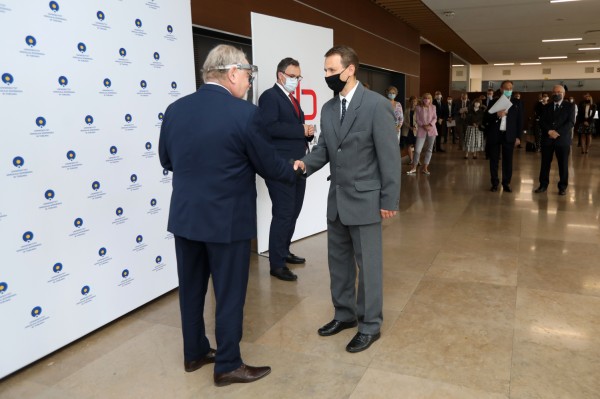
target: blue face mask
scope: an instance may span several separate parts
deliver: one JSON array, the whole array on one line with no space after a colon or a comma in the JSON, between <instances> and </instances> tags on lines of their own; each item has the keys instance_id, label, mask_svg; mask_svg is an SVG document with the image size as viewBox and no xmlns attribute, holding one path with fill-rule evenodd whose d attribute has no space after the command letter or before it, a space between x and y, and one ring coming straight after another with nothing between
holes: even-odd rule
<instances>
[{"instance_id":1,"label":"blue face mask","mask_svg":"<svg viewBox=\"0 0 600 399\"><path fill-rule=\"evenodd\" d=\"M394 100L397 94L392 93L388 93L388 97L390 100Z\"/></svg>"},{"instance_id":2,"label":"blue face mask","mask_svg":"<svg viewBox=\"0 0 600 399\"><path fill-rule=\"evenodd\" d=\"M512 95L512 90L504 90L503 93L506 97L510 98Z\"/></svg>"}]
</instances>

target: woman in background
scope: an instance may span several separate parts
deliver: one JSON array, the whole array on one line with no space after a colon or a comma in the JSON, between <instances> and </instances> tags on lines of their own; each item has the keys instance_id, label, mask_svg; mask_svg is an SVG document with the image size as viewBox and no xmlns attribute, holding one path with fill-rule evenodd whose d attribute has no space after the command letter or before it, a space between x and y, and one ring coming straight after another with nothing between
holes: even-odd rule
<instances>
[{"instance_id":1,"label":"woman in background","mask_svg":"<svg viewBox=\"0 0 600 399\"><path fill-rule=\"evenodd\" d=\"M401 103L395 100L398 94L398 89L394 86L389 86L386 90L386 94L391 103L391 105L394 111L397 135L398 140L400 140L400 133L402 125L404 120L404 116L402 107Z\"/></svg>"},{"instance_id":2,"label":"woman in background","mask_svg":"<svg viewBox=\"0 0 600 399\"><path fill-rule=\"evenodd\" d=\"M465 137L465 159L468 159L470 151L473 153L473 159L477 159L479 151L484 151L485 149L484 135L482 127L484 112L484 107L482 107L480 99L476 99L473 104L469 109L466 120L467 122L467 129Z\"/></svg>"},{"instance_id":3,"label":"woman in background","mask_svg":"<svg viewBox=\"0 0 600 399\"><path fill-rule=\"evenodd\" d=\"M401 148L407 148L408 155L410 160L410 164L413 164L413 159L414 147L416 140L417 127L415 114L418 101L416 96L411 96L407 102L407 107L404 113L404 121L407 123L403 123L401 132L402 134L400 139L401 143Z\"/></svg>"},{"instance_id":4,"label":"woman in background","mask_svg":"<svg viewBox=\"0 0 600 399\"><path fill-rule=\"evenodd\" d=\"M584 101L579 106L578 113L577 111L578 132L581 138L581 154L587 154L592 141L592 135L595 135L595 123L594 119L597 109L590 94L587 92L584 96Z\"/></svg>"},{"instance_id":5,"label":"woman in background","mask_svg":"<svg viewBox=\"0 0 600 399\"><path fill-rule=\"evenodd\" d=\"M425 155L422 173L430 175L428 168L432 156L432 152L436 136L438 135L436 127L437 116L435 107L432 103L432 95L428 93L423 94L421 104L417 105L415 113L415 117L417 125L417 134L412 169L406 173L409 174L415 174L418 166L421 152L425 145Z\"/></svg>"}]
</instances>

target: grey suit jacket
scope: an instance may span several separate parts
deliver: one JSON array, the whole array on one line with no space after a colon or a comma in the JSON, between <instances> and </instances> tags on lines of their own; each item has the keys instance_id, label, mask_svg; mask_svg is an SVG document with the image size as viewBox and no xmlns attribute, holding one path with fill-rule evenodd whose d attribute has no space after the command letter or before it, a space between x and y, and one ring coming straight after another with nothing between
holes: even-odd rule
<instances>
[{"instance_id":1,"label":"grey suit jacket","mask_svg":"<svg viewBox=\"0 0 600 399\"><path fill-rule=\"evenodd\" d=\"M306 166L307 175L314 173L329 162L330 166L331 180L327 203L327 218L333 222L338 214L341 222L346 225L363 225L381 222L380 209L389 210L398 210L399 205L401 166L393 110L388 100L376 93L365 89L359 82L346 113L343 123L340 125L340 100L338 95L325 103L321 112L321 131L317 145L302 159Z\"/></svg>"}]
</instances>

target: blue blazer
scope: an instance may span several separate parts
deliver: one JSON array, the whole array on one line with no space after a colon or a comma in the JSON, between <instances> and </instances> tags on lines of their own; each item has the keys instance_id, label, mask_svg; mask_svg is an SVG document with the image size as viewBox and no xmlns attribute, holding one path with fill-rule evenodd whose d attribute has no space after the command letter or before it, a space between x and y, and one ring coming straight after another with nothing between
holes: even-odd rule
<instances>
[{"instance_id":1,"label":"blue blazer","mask_svg":"<svg viewBox=\"0 0 600 399\"><path fill-rule=\"evenodd\" d=\"M297 115L289 97L275 84L273 87L263 92L259 99L259 107L266 127L266 131L279 154L285 158L300 159L305 155L307 139L304 134L304 129L303 125L305 121L304 114L298 101L297 104L300 112L300 116Z\"/></svg>"},{"instance_id":2,"label":"blue blazer","mask_svg":"<svg viewBox=\"0 0 600 399\"><path fill-rule=\"evenodd\" d=\"M483 123L487 137L487 141L492 144L501 143L501 134L505 135L506 142L510 143L514 143L517 138L521 138L523 123L523 109L522 104L519 99L511 98L512 105L508 111L506 121L506 133L500 133L501 118L498 117L496 113L491 114L486 110L484 116ZM496 103L497 99L494 99L490 104L489 109Z\"/></svg>"},{"instance_id":3,"label":"blue blazer","mask_svg":"<svg viewBox=\"0 0 600 399\"><path fill-rule=\"evenodd\" d=\"M277 154L264 135L264 128L258 107L233 96L222 85L204 84L197 92L179 99L168 107L164 116L159 139L159 155L162 166L173 172L173 187L168 224L168 231L178 236L197 241L223 243L250 239L256 236L256 197L255 174L259 173L262 177L294 183L296 176L291 165Z\"/></svg>"},{"instance_id":4,"label":"blue blazer","mask_svg":"<svg viewBox=\"0 0 600 399\"><path fill-rule=\"evenodd\" d=\"M559 106L558 110L554 111L554 102L551 101L546 104L540 120L540 125L542 132L542 145L546 145L553 144L563 146L571 146L571 129L573 128L575 121L575 105L567 101L563 100ZM556 130L560 136L555 139L551 139L548 134L548 130Z\"/></svg>"}]
</instances>

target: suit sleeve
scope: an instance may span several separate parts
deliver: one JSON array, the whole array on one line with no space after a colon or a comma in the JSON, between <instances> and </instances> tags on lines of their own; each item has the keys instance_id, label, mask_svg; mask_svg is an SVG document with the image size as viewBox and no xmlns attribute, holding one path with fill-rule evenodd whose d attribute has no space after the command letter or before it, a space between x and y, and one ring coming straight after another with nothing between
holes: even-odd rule
<instances>
[{"instance_id":1,"label":"suit sleeve","mask_svg":"<svg viewBox=\"0 0 600 399\"><path fill-rule=\"evenodd\" d=\"M281 102L271 90L270 90L263 93L259 99L259 106L266 129L266 131L271 138L288 139L301 139L305 137L303 125L299 123L287 122L282 122L280 115L282 111L281 106Z\"/></svg>"},{"instance_id":2,"label":"suit sleeve","mask_svg":"<svg viewBox=\"0 0 600 399\"><path fill-rule=\"evenodd\" d=\"M379 169L381 182L381 186L380 209L389 210L399 210L400 182L401 170L400 157L395 130L394 115L386 100L382 97L375 106L373 118L373 137Z\"/></svg>"},{"instance_id":3,"label":"suit sleeve","mask_svg":"<svg viewBox=\"0 0 600 399\"><path fill-rule=\"evenodd\" d=\"M159 154L159 159L163 168L173 172L173 166L169 156L167 145L168 137L167 138L169 127L169 117L170 113L169 111L171 107L169 106L165 112L165 113L161 127L159 139L159 146L158 150Z\"/></svg>"},{"instance_id":4,"label":"suit sleeve","mask_svg":"<svg viewBox=\"0 0 600 399\"><path fill-rule=\"evenodd\" d=\"M256 112L252 112L247 123L248 133L246 141L246 147L247 155L256 172L263 178L292 183L296 180L296 175L288 161L280 157L274 148L262 132L264 131L264 125L261 118L260 112L256 108Z\"/></svg>"},{"instance_id":5,"label":"suit sleeve","mask_svg":"<svg viewBox=\"0 0 600 399\"><path fill-rule=\"evenodd\" d=\"M324 105L321 113L320 132L321 130L317 143L312 149L302 160L305 164L306 170L306 175L309 176L319 170L329 162L329 158L326 139L324 132L324 120L329 117Z\"/></svg>"}]
</instances>

